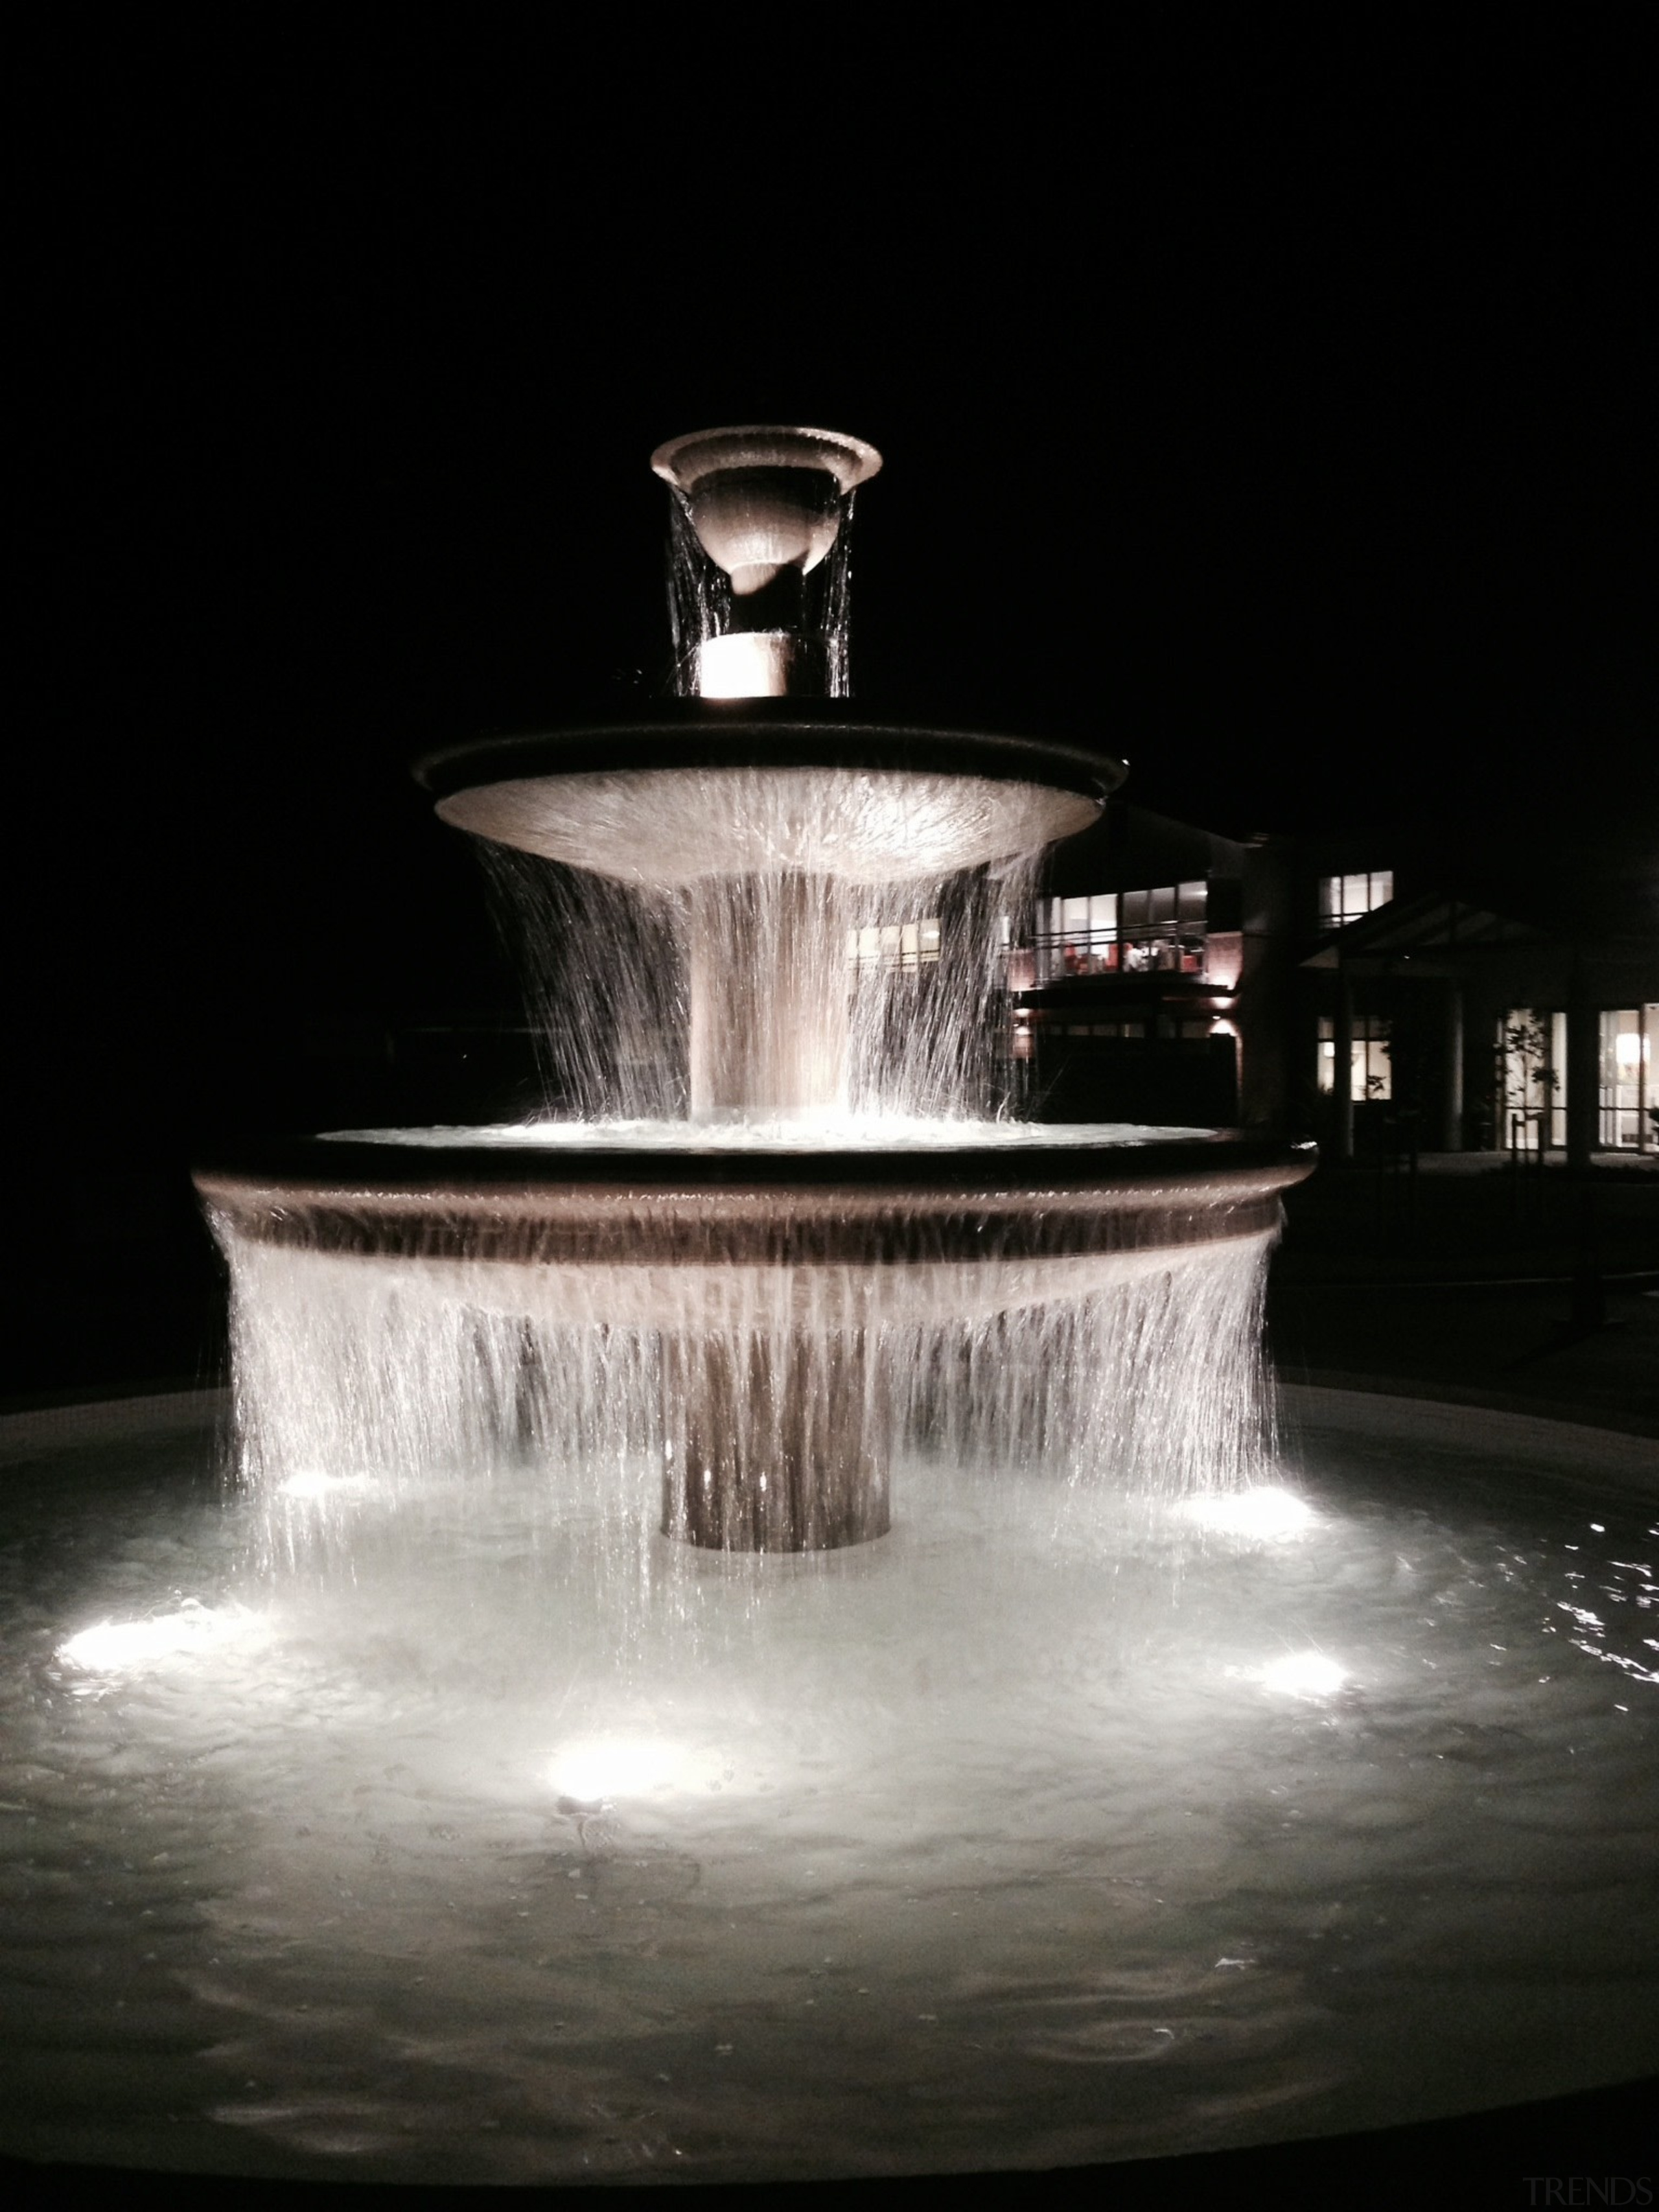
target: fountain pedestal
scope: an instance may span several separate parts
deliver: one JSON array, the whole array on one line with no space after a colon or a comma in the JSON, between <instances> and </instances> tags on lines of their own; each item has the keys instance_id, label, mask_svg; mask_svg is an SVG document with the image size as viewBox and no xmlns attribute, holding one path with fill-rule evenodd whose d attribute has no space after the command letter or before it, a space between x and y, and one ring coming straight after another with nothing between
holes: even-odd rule
<instances>
[{"instance_id":1,"label":"fountain pedestal","mask_svg":"<svg viewBox=\"0 0 1659 2212\"><path fill-rule=\"evenodd\" d=\"M799 1328L741 1334L668 1336L663 1345L664 1533L702 1547L738 1552L817 1551L859 1543L885 1534L890 1525L889 1443L880 1395L872 1390L865 1333L851 1329L828 1336Z\"/></svg>"},{"instance_id":2,"label":"fountain pedestal","mask_svg":"<svg viewBox=\"0 0 1659 2212\"><path fill-rule=\"evenodd\" d=\"M702 878L687 888L691 921L687 934L689 1101L693 1124L781 1119L846 1109L849 1059L849 1015L845 942L836 942L833 917L819 886L802 872L792 872L762 888L747 877Z\"/></svg>"}]
</instances>

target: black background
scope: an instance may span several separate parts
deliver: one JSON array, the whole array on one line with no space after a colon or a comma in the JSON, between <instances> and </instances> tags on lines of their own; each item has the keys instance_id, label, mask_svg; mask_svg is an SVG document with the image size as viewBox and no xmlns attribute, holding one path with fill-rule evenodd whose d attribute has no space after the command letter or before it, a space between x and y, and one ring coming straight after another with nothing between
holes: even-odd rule
<instances>
[{"instance_id":1,"label":"black background","mask_svg":"<svg viewBox=\"0 0 1659 2212\"><path fill-rule=\"evenodd\" d=\"M1655 895L1653 169L1638 11L1511 9L1468 25L1244 8L1118 13L1075 31L1048 14L972 33L965 17L700 24L509 10L425 29L379 9L295 25L276 11L68 32L17 56L11 431L20 526L7 860L14 1291L51 1277L65 1204L94 1227L222 1122L283 1117L285 1065L315 1030L511 1006L465 841L434 823L405 765L424 745L649 694L662 675L665 495L646 464L661 438L715 422L792 419L855 430L888 456L857 520L854 679L865 698L1073 728L1127 756L1146 797L1201 822L1436 839L1468 890L1632 927Z\"/></svg>"}]
</instances>

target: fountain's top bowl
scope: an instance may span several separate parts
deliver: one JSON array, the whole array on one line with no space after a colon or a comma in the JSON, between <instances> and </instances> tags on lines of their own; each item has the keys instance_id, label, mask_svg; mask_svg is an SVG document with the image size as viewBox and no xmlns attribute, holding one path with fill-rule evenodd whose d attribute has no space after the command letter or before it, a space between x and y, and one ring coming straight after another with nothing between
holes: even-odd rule
<instances>
[{"instance_id":1,"label":"fountain's top bowl","mask_svg":"<svg viewBox=\"0 0 1659 2212\"><path fill-rule=\"evenodd\" d=\"M739 471L809 467L830 475L842 495L874 476L882 467L882 456L872 445L847 434L810 428L759 425L742 425L690 433L665 441L653 452L650 463L654 472L678 489L690 493L708 476Z\"/></svg>"},{"instance_id":2,"label":"fountain's top bowl","mask_svg":"<svg viewBox=\"0 0 1659 2212\"><path fill-rule=\"evenodd\" d=\"M842 433L785 426L742 426L695 433L668 441L653 453L652 467L682 495L704 552L728 575L738 598L752 597L787 569L810 571L824 558L837 537L843 502L855 486L878 472L882 458L872 446Z\"/></svg>"}]
</instances>

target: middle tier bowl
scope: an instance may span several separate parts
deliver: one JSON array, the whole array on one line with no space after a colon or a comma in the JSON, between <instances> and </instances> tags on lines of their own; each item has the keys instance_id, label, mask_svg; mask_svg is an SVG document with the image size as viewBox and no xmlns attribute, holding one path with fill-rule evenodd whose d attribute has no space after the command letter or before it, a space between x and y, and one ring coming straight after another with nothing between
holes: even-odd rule
<instances>
[{"instance_id":1,"label":"middle tier bowl","mask_svg":"<svg viewBox=\"0 0 1659 2212\"><path fill-rule=\"evenodd\" d=\"M390 1265L416 1263L428 1281L463 1267L467 1297L550 1319L659 1329L817 1323L830 1327L964 1318L1079 1295L1161 1263L1170 1250L1260 1237L1278 1229L1280 1193L1312 1171L1314 1146L1243 1133L1099 1125L990 1124L956 1135L811 1146L792 1133L696 1131L679 1123L627 1129L558 1122L521 1127L366 1131L245 1146L198 1171L198 1185L223 1228L253 1243Z\"/></svg>"},{"instance_id":2,"label":"middle tier bowl","mask_svg":"<svg viewBox=\"0 0 1659 2212\"><path fill-rule=\"evenodd\" d=\"M388 1363L453 1364L449 1401L471 1391L468 1332L490 1336L495 1368L519 1330L534 1345L622 1331L658 1340L661 1364L665 1533L717 1550L818 1550L868 1540L890 1525L888 1464L897 1412L882 1380L878 1345L895 1333L945 1329L1123 1294L1141 1299L1123 1333L1145 1335L1147 1312L1189 1312L1191 1295L1160 1300L1158 1282L1174 1270L1255 1273L1279 1225L1280 1192L1311 1170L1313 1148L1227 1132L1000 1123L811 1147L794 1133L551 1123L532 1128L386 1130L247 1147L198 1172L198 1181L238 1280L262 1285L242 1306L269 1334L285 1311L305 1316L310 1389L333 1370L356 1454L380 1449L356 1407L380 1389ZM238 1356L246 1373L270 1365L270 1349L244 1338Z\"/></svg>"}]
</instances>

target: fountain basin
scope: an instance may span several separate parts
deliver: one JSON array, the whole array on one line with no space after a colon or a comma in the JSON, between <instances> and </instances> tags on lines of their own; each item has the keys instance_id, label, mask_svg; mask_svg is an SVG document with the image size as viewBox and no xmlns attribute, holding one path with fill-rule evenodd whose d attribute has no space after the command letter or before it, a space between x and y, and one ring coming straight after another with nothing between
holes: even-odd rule
<instances>
[{"instance_id":1,"label":"fountain basin","mask_svg":"<svg viewBox=\"0 0 1659 2212\"><path fill-rule=\"evenodd\" d=\"M625 1617L596 1561L605 1535L538 1467L429 1498L419 1536L365 1495L349 1574L257 1572L258 1499L217 1486L212 1401L70 1409L0 1420L0 1708L5 1720L0 2146L20 2156L222 2174L454 2184L851 2177L1060 2166L1334 2136L1625 2081L1659 2065L1651 1837L1659 1813L1650 1443L1500 1413L1294 1390L1279 1501L1257 1494L1225 1519L921 1455L899 1464L892 1537L824 1559L731 1559L656 1540L657 1598Z\"/></svg>"}]
</instances>

